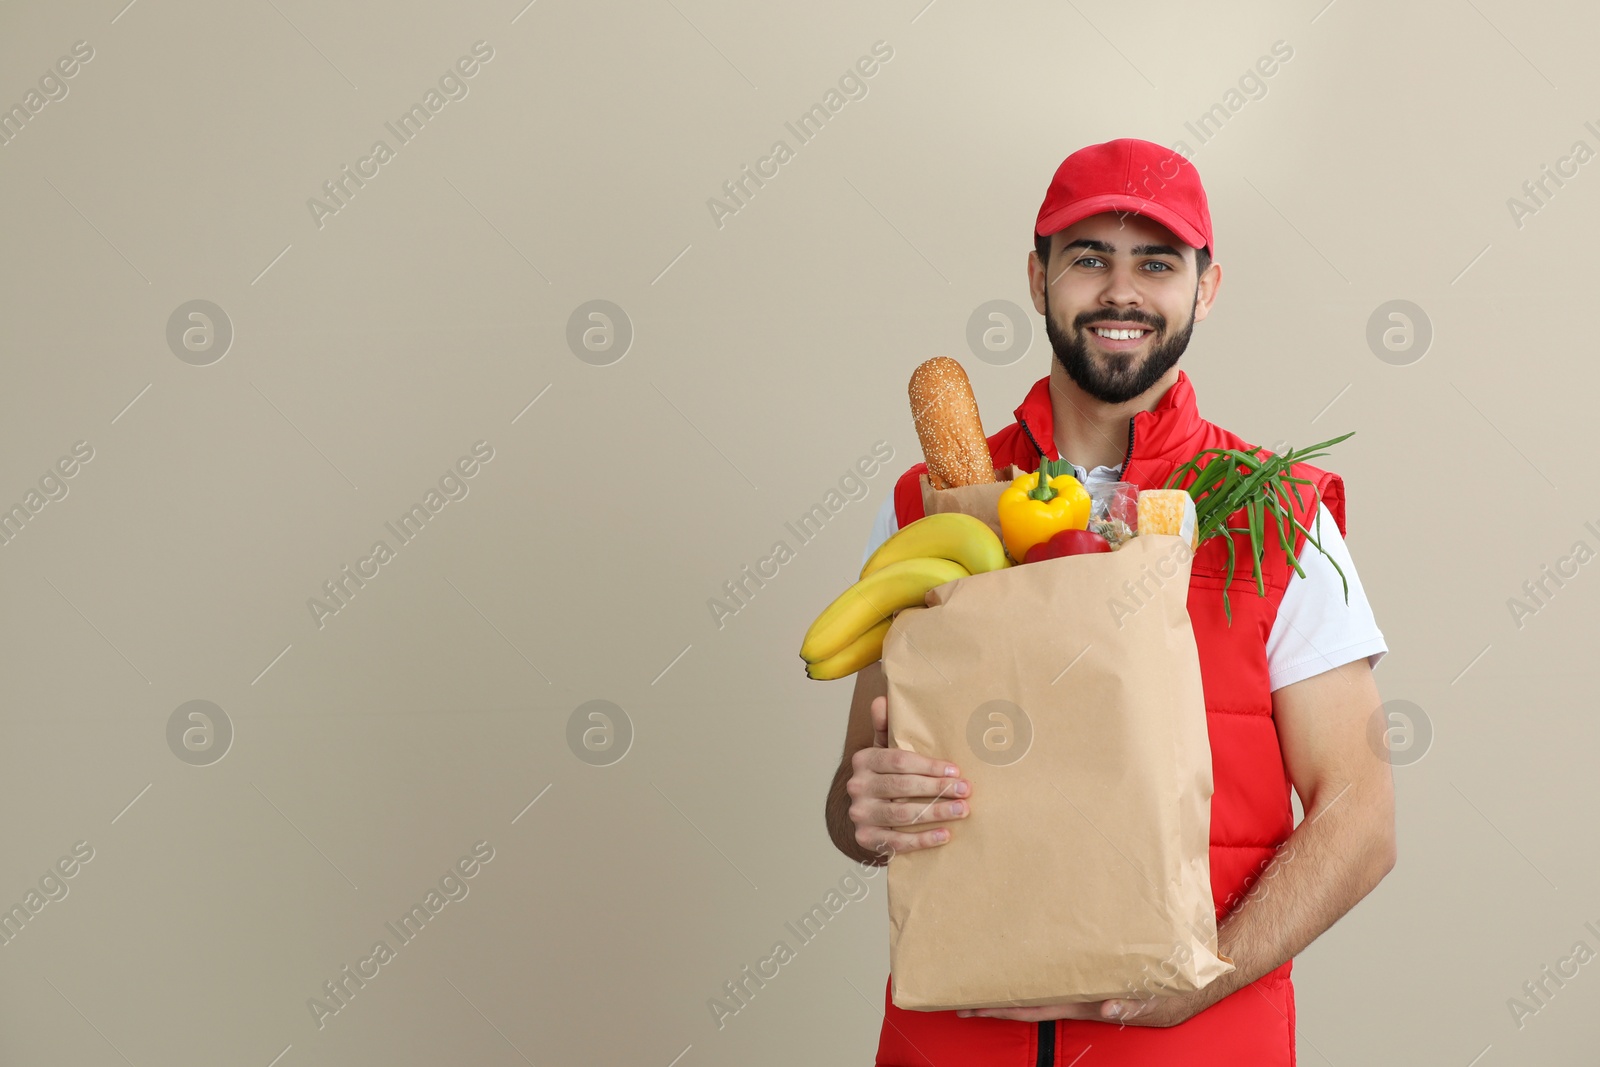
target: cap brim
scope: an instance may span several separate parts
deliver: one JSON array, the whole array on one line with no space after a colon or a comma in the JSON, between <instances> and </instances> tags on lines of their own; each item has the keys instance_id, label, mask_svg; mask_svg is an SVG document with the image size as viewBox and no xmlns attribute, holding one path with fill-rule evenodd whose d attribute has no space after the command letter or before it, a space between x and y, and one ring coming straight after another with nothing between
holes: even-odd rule
<instances>
[{"instance_id":1,"label":"cap brim","mask_svg":"<svg viewBox=\"0 0 1600 1067\"><path fill-rule=\"evenodd\" d=\"M1104 212L1121 212L1142 215L1162 224L1191 247L1199 248L1207 246L1207 241L1192 224L1164 205L1141 197L1121 194L1103 194L1074 201L1060 207L1040 219L1036 226L1036 234L1042 236L1052 234L1090 216Z\"/></svg>"}]
</instances>

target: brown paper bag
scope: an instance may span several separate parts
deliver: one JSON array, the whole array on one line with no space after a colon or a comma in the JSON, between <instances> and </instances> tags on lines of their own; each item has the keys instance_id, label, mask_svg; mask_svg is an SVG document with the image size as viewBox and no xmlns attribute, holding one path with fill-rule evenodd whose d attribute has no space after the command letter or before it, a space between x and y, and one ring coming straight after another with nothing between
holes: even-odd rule
<instances>
[{"instance_id":1,"label":"brown paper bag","mask_svg":"<svg viewBox=\"0 0 1600 1067\"><path fill-rule=\"evenodd\" d=\"M1197 650L1186 607L1191 549L1175 535L1137 536L1115 552L1065 557L962 578L935 588L928 607L907 608L894 619L884 644L889 744L956 763L972 785L970 815L948 824L948 844L893 856L888 865L893 1001L900 1008L928 1010L1014 1006L1179 994L1198 990L1234 967L1218 953L1208 849L1212 769Z\"/></svg>"},{"instance_id":2,"label":"brown paper bag","mask_svg":"<svg viewBox=\"0 0 1600 1067\"><path fill-rule=\"evenodd\" d=\"M926 472L918 476L925 515L947 512L960 512L980 518L1000 537L1001 532L998 522L998 499L1014 479L1028 473L1014 463L1003 469L995 468L997 482L939 490L933 487Z\"/></svg>"}]
</instances>

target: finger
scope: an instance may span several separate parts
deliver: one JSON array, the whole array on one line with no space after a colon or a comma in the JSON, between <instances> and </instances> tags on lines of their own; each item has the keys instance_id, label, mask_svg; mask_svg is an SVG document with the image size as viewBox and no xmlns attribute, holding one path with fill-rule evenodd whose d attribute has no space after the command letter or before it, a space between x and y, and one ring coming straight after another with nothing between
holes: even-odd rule
<instances>
[{"instance_id":1,"label":"finger","mask_svg":"<svg viewBox=\"0 0 1600 1067\"><path fill-rule=\"evenodd\" d=\"M1124 1022L1147 1015L1154 1009L1155 1002L1152 998L1103 1002L1104 1011L1102 1017L1108 1019L1119 1020Z\"/></svg>"},{"instance_id":2,"label":"finger","mask_svg":"<svg viewBox=\"0 0 1600 1067\"><path fill-rule=\"evenodd\" d=\"M947 843L951 832L947 829L928 830L915 833L908 833L880 828L872 828L858 835L858 841L862 846L880 854L892 855L936 847Z\"/></svg>"},{"instance_id":3,"label":"finger","mask_svg":"<svg viewBox=\"0 0 1600 1067\"><path fill-rule=\"evenodd\" d=\"M1070 1004L1055 1004L1018 1008L989 1008L958 1011L958 1017L988 1017L1030 1022L1060 1019L1100 1019L1100 1002Z\"/></svg>"},{"instance_id":4,"label":"finger","mask_svg":"<svg viewBox=\"0 0 1600 1067\"><path fill-rule=\"evenodd\" d=\"M1018 1021L1033 1022L1040 1021L1046 1017L1045 1009L1038 1007L1004 1009L1000 1008L980 1009L962 1012L957 1012L959 1017L975 1017L1005 1019Z\"/></svg>"},{"instance_id":5,"label":"finger","mask_svg":"<svg viewBox=\"0 0 1600 1067\"><path fill-rule=\"evenodd\" d=\"M971 792L964 780L879 772L867 778L865 797L884 800L917 799L963 799Z\"/></svg>"},{"instance_id":6,"label":"finger","mask_svg":"<svg viewBox=\"0 0 1600 1067\"><path fill-rule=\"evenodd\" d=\"M896 828L914 826L920 823L938 823L966 817L969 809L965 801L948 801L912 799L885 803L881 802L870 811L868 820L869 824Z\"/></svg>"},{"instance_id":7,"label":"finger","mask_svg":"<svg viewBox=\"0 0 1600 1067\"><path fill-rule=\"evenodd\" d=\"M881 748L887 747L887 696L878 696L873 699L870 706L874 735L874 746Z\"/></svg>"},{"instance_id":8,"label":"finger","mask_svg":"<svg viewBox=\"0 0 1600 1067\"><path fill-rule=\"evenodd\" d=\"M877 773L884 774L894 773L927 776L938 779L960 778L959 767L949 761L935 758L900 748L864 749L860 757L863 766Z\"/></svg>"},{"instance_id":9,"label":"finger","mask_svg":"<svg viewBox=\"0 0 1600 1067\"><path fill-rule=\"evenodd\" d=\"M913 798L898 798L892 801L858 796L848 808L849 819L860 830L884 829L917 833L921 827L967 818L971 806L965 801Z\"/></svg>"}]
</instances>

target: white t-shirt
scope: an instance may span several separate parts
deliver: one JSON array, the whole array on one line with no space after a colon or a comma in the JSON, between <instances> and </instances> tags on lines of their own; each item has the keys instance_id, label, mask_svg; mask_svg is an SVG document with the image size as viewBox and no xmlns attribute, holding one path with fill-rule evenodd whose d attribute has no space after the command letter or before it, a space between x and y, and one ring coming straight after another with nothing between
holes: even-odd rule
<instances>
[{"instance_id":1,"label":"white t-shirt","mask_svg":"<svg viewBox=\"0 0 1600 1067\"><path fill-rule=\"evenodd\" d=\"M1347 547L1327 506L1321 503L1321 543L1345 575L1350 590L1347 605L1338 572L1323 553L1308 544L1298 557L1306 576L1292 572L1270 632L1266 648L1270 689L1274 691L1365 656L1374 668L1388 650L1366 598ZM883 501L870 534L862 563L899 528L892 493ZM1118 480L1118 467L1100 466L1087 474L1074 464L1075 475L1084 485Z\"/></svg>"}]
</instances>

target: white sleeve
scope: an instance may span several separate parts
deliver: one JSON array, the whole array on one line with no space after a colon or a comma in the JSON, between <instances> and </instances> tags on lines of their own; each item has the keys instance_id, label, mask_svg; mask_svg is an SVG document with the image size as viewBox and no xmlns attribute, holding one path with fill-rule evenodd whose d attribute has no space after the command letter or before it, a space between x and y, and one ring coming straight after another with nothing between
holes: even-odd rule
<instances>
[{"instance_id":1,"label":"white sleeve","mask_svg":"<svg viewBox=\"0 0 1600 1067\"><path fill-rule=\"evenodd\" d=\"M898 530L897 517L892 490L881 505L873 524L862 560L863 567L875 550Z\"/></svg>"},{"instance_id":2,"label":"white sleeve","mask_svg":"<svg viewBox=\"0 0 1600 1067\"><path fill-rule=\"evenodd\" d=\"M1292 572L1267 642L1267 657L1272 691L1346 664L1364 656L1374 668L1388 651L1369 604L1346 545L1326 504L1321 504L1319 540L1343 572L1349 587L1348 605L1338 572L1323 553L1308 542L1299 556L1305 577Z\"/></svg>"}]
</instances>

